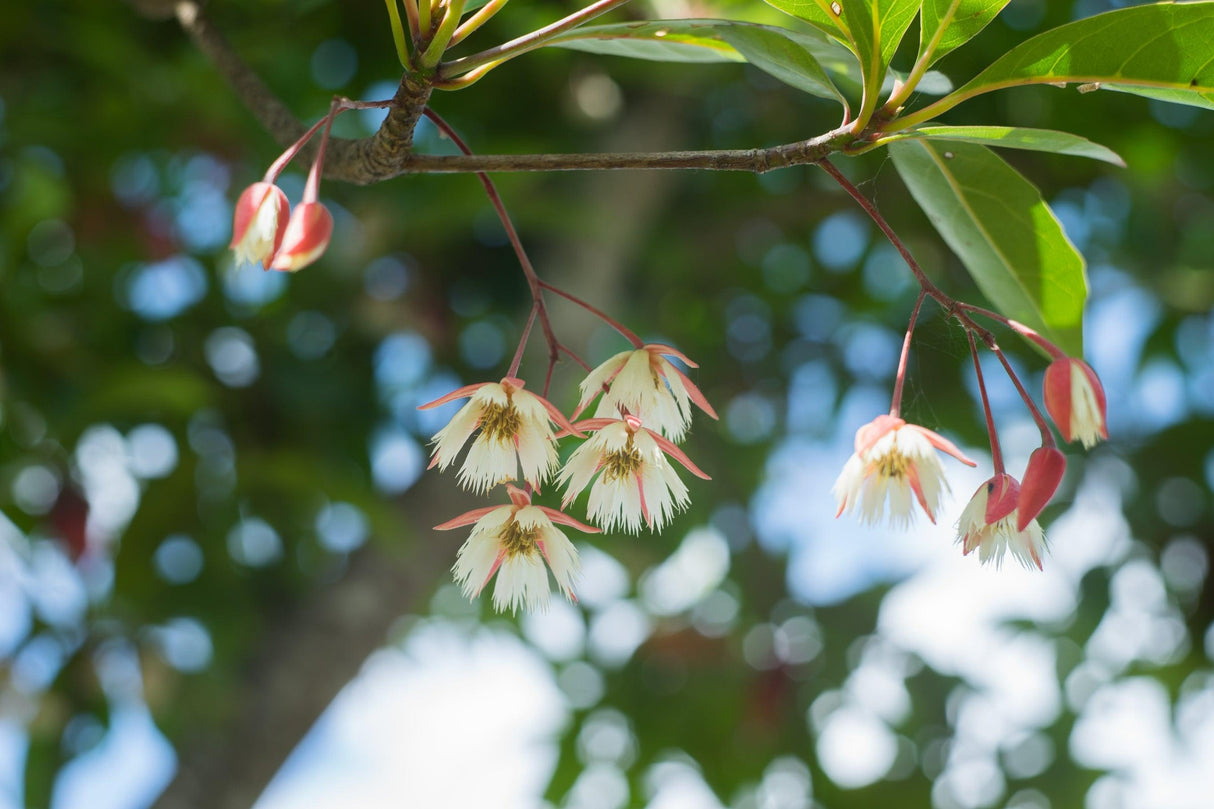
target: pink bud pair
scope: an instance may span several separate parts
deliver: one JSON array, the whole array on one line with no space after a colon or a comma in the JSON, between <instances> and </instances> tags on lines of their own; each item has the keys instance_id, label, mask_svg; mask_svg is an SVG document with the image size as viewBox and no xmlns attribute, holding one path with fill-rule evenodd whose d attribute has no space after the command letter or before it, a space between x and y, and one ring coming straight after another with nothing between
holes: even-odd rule
<instances>
[{"instance_id":1,"label":"pink bud pair","mask_svg":"<svg viewBox=\"0 0 1214 809\"><path fill-rule=\"evenodd\" d=\"M1102 439L1108 439L1106 398L1102 385L1093 370L1084 361L1068 357L1060 357L1052 362L1045 373L1044 386L1044 401L1048 412L1066 441L1080 440L1087 449ZM1022 531L1046 506L1059 486L1066 468L1066 458L1056 447L1044 446L1034 451L1028 464L1018 498L1018 530Z\"/></svg>"},{"instance_id":2,"label":"pink bud pair","mask_svg":"<svg viewBox=\"0 0 1214 809\"><path fill-rule=\"evenodd\" d=\"M296 271L315 261L327 249L334 225L331 215L320 202L301 202L287 218L289 205L284 193L273 183L259 182L251 185L240 196L235 207L231 248L235 251L237 262L260 263L264 268L285 271Z\"/></svg>"}]
</instances>

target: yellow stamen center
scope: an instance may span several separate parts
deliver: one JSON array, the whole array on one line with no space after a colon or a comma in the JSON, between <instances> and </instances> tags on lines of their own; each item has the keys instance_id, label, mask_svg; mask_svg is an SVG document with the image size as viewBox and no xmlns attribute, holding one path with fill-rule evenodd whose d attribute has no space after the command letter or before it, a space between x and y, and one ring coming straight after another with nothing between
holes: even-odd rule
<instances>
[{"instance_id":1,"label":"yellow stamen center","mask_svg":"<svg viewBox=\"0 0 1214 809\"><path fill-rule=\"evenodd\" d=\"M644 462L640 453L633 445L630 437L628 444L623 448L605 456L603 460L603 477L605 481L612 482L623 480L634 477Z\"/></svg>"},{"instance_id":2,"label":"yellow stamen center","mask_svg":"<svg viewBox=\"0 0 1214 809\"><path fill-rule=\"evenodd\" d=\"M485 406L480 419L480 426L484 434L490 439L503 444L513 441L514 437L520 432L522 425L522 416L511 401L505 404L490 403Z\"/></svg>"},{"instance_id":3,"label":"yellow stamen center","mask_svg":"<svg viewBox=\"0 0 1214 809\"><path fill-rule=\"evenodd\" d=\"M509 557L521 556L532 557L538 552L537 540L540 532L539 525L524 527L512 518L502 529L498 536L499 542Z\"/></svg>"},{"instance_id":4,"label":"yellow stamen center","mask_svg":"<svg viewBox=\"0 0 1214 809\"><path fill-rule=\"evenodd\" d=\"M895 478L900 479L906 476L912 464L909 457L899 452L891 451L876 459L873 465L878 474L885 478Z\"/></svg>"}]
</instances>

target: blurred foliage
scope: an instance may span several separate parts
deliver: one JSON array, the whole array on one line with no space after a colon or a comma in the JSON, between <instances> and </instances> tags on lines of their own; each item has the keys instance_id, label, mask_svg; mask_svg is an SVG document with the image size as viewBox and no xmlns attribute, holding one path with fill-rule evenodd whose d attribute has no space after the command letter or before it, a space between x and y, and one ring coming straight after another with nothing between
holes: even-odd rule
<instances>
[{"instance_id":1,"label":"blurred foliage","mask_svg":"<svg viewBox=\"0 0 1214 809\"><path fill-rule=\"evenodd\" d=\"M47 807L58 771L100 737L76 732L83 716L103 727L115 702L131 699L130 684L105 671L115 654L140 661L140 694L170 740L225 725L235 707L228 698L270 622L343 573L353 548L323 539L326 507L352 505L373 541L391 552L430 537L402 536L395 502L406 484L376 483L372 460L385 430L416 455L432 430L412 410L440 385L500 375L506 360L483 363L467 347L474 324L513 346L527 299L524 283L473 177L408 177L367 189L325 185L339 212L333 248L318 265L281 283L234 270L225 249L231 199L277 155L274 145L175 25L144 20L120 3L53 0L0 9L0 508L0 533L12 552L3 587L21 588L32 605L4 640L5 710L29 731L25 804ZM891 372L854 367L836 331L860 323L899 335L915 293L869 228L859 256L834 273L812 258L819 225L852 205L811 167L768 174L679 174L627 256L614 314L643 334L664 336L703 364L698 381L723 414L741 394L758 396L776 415L774 428L749 435L699 422L688 451L716 479L692 485L693 506L678 525L716 525L733 552L725 592L738 613L710 632L687 611L653 618L649 638L620 666L605 666L602 701L575 710L547 796L558 804L585 770L578 734L608 706L626 719L637 753L623 766L638 804L650 766L681 750L722 800L744 806L775 761L802 761L821 806L955 806L932 789L953 729L949 702L971 686L904 653L899 658L912 709L894 731L902 741L897 774L855 791L834 786L818 758L812 706L846 682L876 635L887 583L829 607L811 607L790 595L784 555L759 546L741 514L765 476L770 451L787 435L823 438L842 430L832 409L855 385L887 384ZM1149 330L1135 383L1149 387L1152 367L1180 373L1182 405L1169 418L1131 424L1089 462L1120 460L1133 550L1087 573L1072 621L1007 627L1045 639L1057 652L1059 683L1075 671L1110 605L1110 583L1123 563L1157 560L1180 536L1198 547L1201 565L1214 538L1210 500L1214 256L1214 115L1108 92L1084 97L1040 86L984 96L947 115L949 122L1058 127L1106 144L1127 158L1128 170L1036 153L1006 155L1056 203L1093 268L1118 268L1100 277L1143 291L1135 316ZM674 148L750 147L798 139L833 127L836 109L745 66L654 66L553 49L516 60L463 93L437 94L431 103L481 152L590 151L639 110L661 110ZM302 119L316 118L332 94L388 96L399 74L381 3L213 2L210 10L237 48ZM501 176L499 186L538 265L568 246L611 243L613 226L586 213L598 179L584 175ZM971 397L957 393L969 373L963 339L934 313L921 325L909 385L910 417L980 447L985 433ZM878 153L842 163L910 243L930 273L959 298L982 300ZM1188 628L1186 651L1161 662L1135 661L1124 674L1156 678L1174 698L1211 664L1202 643L1214 618L1214 587L1204 578L1167 594ZM977 41L951 54L937 67L963 80L1032 31L1105 8L1085 3L1015 2ZM1007 794L1036 788L1057 806L1079 806L1097 774L1066 755L1077 709L1068 703L1044 732L1058 753L1040 773L1008 780ZM789 378L811 361L827 367L838 385L814 424L788 424ZM567 4L513 4L464 48L501 41L554 19ZM594 538L638 580L678 545L676 531L644 541ZM813 636L814 653L789 661L745 652L756 636L795 621ZM130 458L140 425L161 425L171 439L173 462L144 474ZM796 26L761 3L733 0L694 12ZM620 94L620 105L592 115L576 100L591 80ZM385 339L424 337L402 366L384 378ZM73 560L80 593L62 597L38 589L65 587L52 559ZM369 133L367 120L348 114L334 130L349 137ZM202 656L172 652L181 619ZM571 404L574 372L559 369L557 404ZM1077 456L1064 491L1075 493L1086 462ZM450 148L423 129L419 149ZM1024 346L1008 346L1028 368L1039 363ZM1121 214L1085 218L1104 199ZM327 64L320 45L337 43L337 67ZM303 178L296 169L285 183L296 198ZM818 333L797 318L822 318ZM1128 410L1131 391L1113 395Z\"/></svg>"}]
</instances>

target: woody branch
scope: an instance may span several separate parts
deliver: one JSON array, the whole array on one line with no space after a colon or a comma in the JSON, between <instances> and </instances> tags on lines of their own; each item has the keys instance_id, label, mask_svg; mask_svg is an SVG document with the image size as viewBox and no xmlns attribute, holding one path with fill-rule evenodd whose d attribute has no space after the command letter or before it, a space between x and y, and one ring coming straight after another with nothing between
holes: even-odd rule
<instances>
[{"instance_id":1,"label":"woody branch","mask_svg":"<svg viewBox=\"0 0 1214 809\"><path fill-rule=\"evenodd\" d=\"M818 163L833 153L864 148L874 133L867 131L856 133L846 125L804 140L760 148L712 150L683 150L570 154L476 155L420 155L413 150L412 135L434 88L432 76L406 71L401 78L388 114L377 133L362 139L331 138L323 174L326 178L365 186L408 174L441 173L586 171L591 170L698 170L739 171L759 174L782 168ZM195 45L214 65L238 97L272 137L284 147L296 141L308 129L235 51L197 0L125 0L152 20L174 17ZM313 158L315 146L309 144L299 153L305 162Z\"/></svg>"}]
</instances>

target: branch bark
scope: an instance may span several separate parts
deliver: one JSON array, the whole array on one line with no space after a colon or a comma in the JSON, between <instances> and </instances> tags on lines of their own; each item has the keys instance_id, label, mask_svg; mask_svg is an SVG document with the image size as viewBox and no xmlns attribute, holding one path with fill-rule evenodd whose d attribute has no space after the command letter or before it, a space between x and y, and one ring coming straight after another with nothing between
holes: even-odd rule
<instances>
[{"instance_id":1,"label":"branch bark","mask_svg":"<svg viewBox=\"0 0 1214 809\"><path fill-rule=\"evenodd\" d=\"M866 143L866 133L855 133L847 124L811 139L762 148L730 150L690 150L628 153L442 156L413 153L412 134L433 89L430 79L407 71L402 77L385 121L374 135L360 139L330 139L324 170L325 178L361 185L373 184L407 174L438 173L569 171L638 169L653 170L690 169L762 173L781 168L820 162L832 153ZM150 19L174 16L201 52L207 56L257 120L284 148L297 140L307 129L236 52L204 12L197 0L126 0ZM301 160L311 160L316 146L309 144L301 151Z\"/></svg>"},{"instance_id":2,"label":"branch bark","mask_svg":"<svg viewBox=\"0 0 1214 809\"><path fill-rule=\"evenodd\" d=\"M237 53L195 0L127 0L142 13L152 18L163 18L169 10L199 50L208 57L244 104L274 139L285 148L296 141L308 129L273 92ZM431 85L416 74L404 73L393 99L394 103L379 130L370 137L358 139L333 138L329 142L324 171L325 178L361 185L376 183L402 174L404 161L411 154L413 132L432 90ZM301 160L308 161L315 155L316 143L309 143L300 153Z\"/></svg>"}]
</instances>

